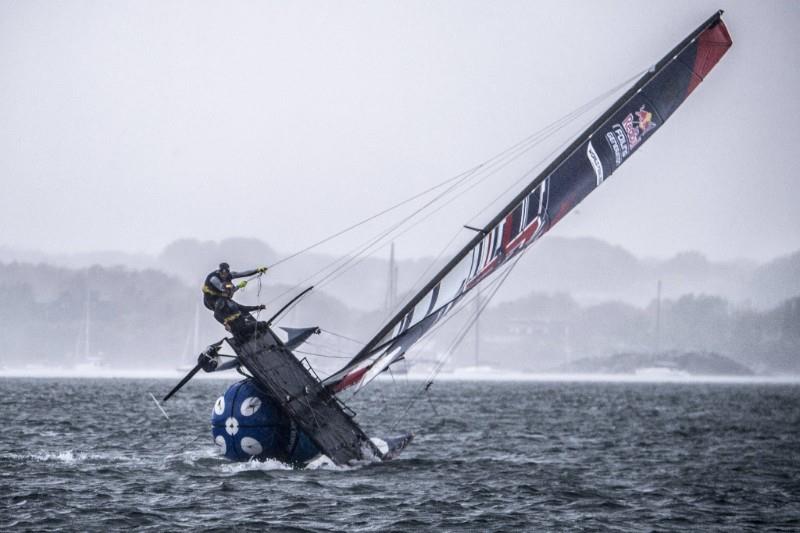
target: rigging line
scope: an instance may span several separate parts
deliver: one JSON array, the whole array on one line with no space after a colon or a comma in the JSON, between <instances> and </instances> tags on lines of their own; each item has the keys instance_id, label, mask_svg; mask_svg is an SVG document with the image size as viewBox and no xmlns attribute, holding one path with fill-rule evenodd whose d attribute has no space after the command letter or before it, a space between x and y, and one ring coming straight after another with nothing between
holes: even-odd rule
<instances>
[{"instance_id":1,"label":"rigging line","mask_svg":"<svg viewBox=\"0 0 800 533\"><path fill-rule=\"evenodd\" d=\"M493 176L506 167L516 159L520 157L526 152L535 147L537 145L530 145L496 168L443 203L414 223L401 231L385 242L377 246L380 242L380 238L375 239L377 247L365 254L358 261L351 266L354 267L361 263L363 260L384 248L393 240L405 234L412 229L422 223L489 178ZM436 259L426 268L425 273L430 269L457 237L459 233L464 228L459 228L451 240L440 252ZM322 285L329 283L340 277L341 273L324 282L319 282ZM397 228L391 228L384 236L386 236ZM408 298L413 297L413 288L412 294L406 297L403 302L407 301ZM535 168L542 165L545 161L541 161ZM417 286L420 280L418 279L413 286ZM328 277L332 276L336 272L332 272ZM366 252L367 247L361 252ZM565 125L569 120L564 121ZM515 184L519 184L519 179ZM400 306L395 306L396 310Z\"/></svg>"},{"instance_id":2,"label":"rigging line","mask_svg":"<svg viewBox=\"0 0 800 533\"><path fill-rule=\"evenodd\" d=\"M562 117L531 134L515 144L473 167L453 177L447 179L379 212L365 218L314 243L271 264L270 268L277 266L352 230L402 206L454 181L460 180L467 175L477 171L531 141L539 137L548 135L547 131L566 117ZM640 74L631 79L639 78ZM591 104L590 102L581 107Z\"/></svg>"},{"instance_id":3,"label":"rigging line","mask_svg":"<svg viewBox=\"0 0 800 533\"><path fill-rule=\"evenodd\" d=\"M428 344L424 345L427 347L431 341L434 334L440 330L446 324L457 316L465 309L470 308L470 304L474 302L479 296L476 290L476 293L465 298L463 302L457 302L458 308L449 312L445 318L431 328L424 336ZM486 285L485 289L492 289L501 280L502 276L498 276L493 279ZM512 265L504 265L504 268L508 268Z\"/></svg>"},{"instance_id":4,"label":"rigging line","mask_svg":"<svg viewBox=\"0 0 800 533\"><path fill-rule=\"evenodd\" d=\"M394 236L396 238L406 233L411 229L426 220L461 196L504 168L539 144L541 140L561 129L566 125L622 88L641 75L640 73L588 102L570 113L555 121L541 131L542 139L535 139L533 135L529 138L537 142L524 146L525 142L516 144L522 148L513 153L514 148L505 151L512 156L503 162L498 158L491 163L500 165L488 173L488 168L492 165L484 165L484 170L487 174L451 198L418 221ZM541 167L551 156L571 141L567 141L554 150L505 190L486 207L476 214L473 218L477 217L513 188L526 178L535 170ZM327 275L318 284L323 285L335 280L341 275L334 275L338 272L344 272L348 270L347 265L353 261L349 261ZM369 257L389 243L385 243L365 254L364 258ZM368 245L352 259L354 259L368 251ZM396 227L387 231L384 237L396 229ZM359 265L363 258L357 261L353 266ZM375 239L375 243L379 243L382 237ZM403 220L398 226L407 221Z\"/></svg>"},{"instance_id":5,"label":"rigging line","mask_svg":"<svg viewBox=\"0 0 800 533\"><path fill-rule=\"evenodd\" d=\"M436 333L452 320L466 309L475 309L471 305L480 295L477 291L462 301L457 303L458 308L448 313L447 317L435 325L427 332L423 336L424 344L418 345L413 349L418 353L425 351L431 344ZM519 259L517 259L512 263L507 264L502 267L501 275L495 278L486 285L485 289L490 291L489 300L497 292L510 271ZM450 352L454 347L450 347L444 352L438 355L435 359L436 364L435 368L441 368L450 358ZM467 332L474 321L468 321ZM483 306L476 312L478 313L482 312ZM426 382L431 380L429 376Z\"/></svg>"},{"instance_id":6,"label":"rigging line","mask_svg":"<svg viewBox=\"0 0 800 533\"><path fill-rule=\"evenodd\" d=\"M469 186L441 204L409 226L403 229L388 239L386 238L397 230L406 222L433 203L427 205L422 208L375 238L371 242L367 244L347 262L324 277L319 283L320 287L337 279L345 272L351 268L356 266L385 247L393 240L398 238L419 225L471 190L485 181L507 166L514 160L510 160L504 165L494 169ZM381 243L383 239L387 239L385 242ZM518 156L522 156L521 152Z\"/></svg>"},{"instance_id":7,"label":"rigging line","mask_svg":"<svg viewBox=\"0 0 800 533\"><path fill-rule=\"evenodd\" d=\"M413 293L418 287L425 276L441 257L444 253L452 244L464 228L460 227L456 232L449 242L445 245L434 260L430 262L428 266L412 285L412 287L408 292ZM408 228L409 230L430 217L437 212L454 201L458 196L456 196L441 206L435 211L424 218L414 225ZM479 181L469 187L458 194L462 195L471 190L487 178L495 174L496 171L489 174ZM395 306L396 310L400 308L408 298L413 297L409 294L401 305ZM507 164L500 167L497 172L512 162L514 160L509 160ZM532 168L538 168L544 163L542 162ZM521 179L514 182L512 186L517 185ZM533 145L524 150L527 151L535 146ZM525 173L524 177L530 174L530 170ZM548 155L548 157L553 154L552 153ZM507 193L507 189L503 194ZM399 236L406 232L402 232ZM523 152L519 154L521 156Z\"/></svg>"},{"instance_id":8,"label":"rigging line","mask_svg":"<svg viewBox=\"0 0 800 533\"><path fill-rule=\"evenodd\" d=\"M485 300L478 309L471 317L470 321L463 327L455 339L448 348L440 363L435 368L433 372L425 382L424 390L429 387L428 383L432 383L438 375L454 349L460 344L501 286L502 286L523 255L521 252L516 259L510 264L496 285ZM395 421L391 427L390 431L393 431L403 418L407 417L408 412L413 405L419 398L422 391L416 395L413 395L407 405L403 412Z\"/></svg>"},{"instance_id":9,"label":"rigging line","mask_svg":"<svg viewBox=\"0 0 800 533\"><path fill-rule=\"evenodd\" d=\"M555 148L541 161L527 171L519 178L476 213L473 217L468 220L471 225L474 221L502 198L510 191L519 187L520 184L529 179L531 175L541 168L550 157L560 152L574 140L572 139L567 139L560 145Z\"/></svg>"},{"instance_id":10,"label":"rigging line","mask_svg":"<svg viewBox=\"0 0 800 533\"><path fill-rule=\"evenodd\" d=\"M385 396L382 390L378 388L379 393L381 397L381 408L375 416L375 418L380 418L386 410L391 404L387 400L386 402ZM388 371L392 380L393 385L395 394L399 395L400 388L390 367L387 367L386 371ZM408 381L408 377L406 375L406 382Z\"/></svg>"},{"instance_id":11,"label":"rigging line","mask_svg":"<svg viewBox=\"0 0 800 533\"><path fill-rule=\"evenodd\" d=\"M336 279L349 269L356 266L389 244L392 240L401 236L428 219L465 194L499 172L536 145L531 145L524 150L519 152L500 166L495 168L473 183L437 207L409 226L403 229L391 238L382 243L381 242L414 216L445 195L444 193L376 237L366 244L356 253L340 266L332 271L320 280L317 285L321 287L328 284ZM544 162L536 166L541 166ZM564 124L569 123L565 120Z\"/></svg>"},{"instance_id":12,"label":"rigging line","mask_svg":"<svg viewBox=\"0 0 800 533\"><path fill-rule=\"evenodd\" d=\"M358 245L342 257L331 262L272 299L269 304L275 301L299 287L309 282L327 270L334 269L314 284L319 285L332 274L339 271L353 261L365 249L367 249L397 227L423 210L453 189L458 186L460 182L457 182L419 208L396 223L389 230L385 231L376 238L370 238L366 243L362 243ZM470 178L470 172L461 175L461 182ZM340 264L337 268L336 264Z\"/></svg>"},{"instance_id":13,"label":"rigging line","mask_svg":"<svg viewBox=\"0 0 800 533\"><path fill-rule=\"evenodd\" d=\"M342 348L341 342L336 339L324 337L320 337L313 340L310 338L304 343L308 345L324 347L326 349L330 348L330 349L344 353L350 353L351 348L347 347Z\"/></svg>"},{"instance_id":14,"label":"rigging line","mask_svg":"<svg viewBox=\"0 0 800 533\"><path fill-rule=\"evenodd\" d=\"M341 356L333 355L311 352L295 349L293 352L302 354L307 355L326 358L341 359L346 359L350 357L345 355Z\"/></svg>"},{"instance_id":15,"label":"rigging line","mask_svg":"<svg viewBox=\"0 0 800 533\"><path fill-rule=\"evenodd\" d=\"M485 164L482 163L470 169L437 184L400 202L349 226L314 243L288 256L277 261L269 266L272 268L304 253L348 232L377 218L402 206L454 181L462 179L467 175L477 170Z\"/></svg>"},{"instance_id":16,"label":"rigging line","mask_svg":"<svg viewBox=\"0 0 800 533\"><path fill-rule=\"evenodd\" d=\"M589 101L542 130L543 134L551 135L562 128L576 118L582 115L632 82L640 77L648 69L645 69ZM486 167L487 174L467 187L419 220L393 237L395 239L406 233L429 218L454 201L479 185L487 179L509 165L515 160L539 144L538 141L525 147L523 142L517 144L523 148L490 173ZM571 141L568 139L549 153L544 159L532 167L481 210L472 217L471 221L477 218L504 196L512 189L516 187L538 169L548 160ZM394 310L401 308L415 293L414 289L427 272L432 268L458 235L457 233L449 243L442 249L436 259L431 262L420 277L413 285L405 298L392 309ZM366 257L371 256L389 243L385 243L366 254ZM341 274L325 282L326 284L338 278ZM359 264L364 259L361 259L352 266ZM505 151L511 153L513 149ZM500 163L499 158L495 163Z\"/></svg>"},{"instance_id":17,"label":"rigging line","mask_svg":"<svg viewBox=\"0 0 800 533\"><path fill-rule=\"evenodd\" d=\"M509 160L502 166L497 168L455 195L425 215L409 226L403 229L389 239L382 243L380 241L387 237L401 226L406 220L373 239L373 243L365 246L359 253L355 255L346 263L325 276L322 280L318 282L318 286L324 286L336 280L348 270L356 266L388 245L391 241L400 237L427 220L462 196L482 183L510 164L514 160ZM451 241L445 248L449 247L452 242L458 236L457 232ZM535 168L542 166L545 161L541 161ZM512 187L519 184L520 179L515 182ZM521 156L525 152L520 152L517 157ZM437 260L441 255L444 250L437 256ZM372 246L375 246L372 250L368 249ZM408 297L413 297L413 293Z\"/></svg>"},{"instance_id":18,"label":"rigging line","mask_svg":"<svg viewBox=\"0 0 800 533\"><path fill-rule=\"evenodd\" d=\"M321 278L316 284L323 285L330 279L332 281L338 278L338 273L343 272L360 263L359 257L413 217L430 206L463 183L479 175L481 171L487 171L493 165L499 164L504 156L512 155L504 164L481 178L480 183L503 168L537 145L540 141L562 128L574 118L581 115L624 85L629 84L631 79L636 79L637 75L581 106L572 112L559 119L498 155L457 176L459 180L444 191L376 237L352 249L346 256L330 263L293 287L275 297L271 303L325 271L332 268L330 272ZM367 257L383 247L385 243L365 256ZM455 198L478 185L473 184ZM412 228L408 228L402 232L398 236L403 234ZM444 206L440 206L433 212L437 212ZM457 179L452 177L448 183ZM451 199L445 205L455 200ZM429 214L423 220L433 215ZM526 147L530 143L534 143Z\"/></svg>"},{"instance_id":19,"label":"rigging line","mask_svg":"<svg viewBox=\"0 0 800 533\"><path fill-rule=\"evenodd\" d=\"M471 320L462 328L459 334L451 344L446 352L446 357L442 359L435 371L429 378L428 381L431 381L436 378L443 367L446 360L451 356L453 351L463 340L467 334L481 315L492 299L499 290L523 256L521 252L518 257L513 261L499 279L499 283L492 287L485 301L481 304L476 312L471 316ZM476 294L476 298L480 298L480 294Z\"/></svg>"},{"instance_id":20,"label":"rigging line","mask_svg":"<svg viewBox=\"0 0 800 533\"><path fill-rule=\"evenodd\" d=\"M424 345L414 347L416 352L420 352L429 346L433 339L435 333L442 329L446 324L452 320L466 309L472 308L469 304L473 302L478 296L477 291L475 294L467 296L471 290L463 296L463 300L456 303L457 308L449 312L446 317L437 323L428 331L423 335ZM376 350L370 357L382 354L385 350L386 346L395 339L390 339L381 345L382 347ZM493 278L487 285L486 289L492 288L501 280L502 276ZM512 266L510 263L502 266L501 269L508 269ZM352 393L354 397L357 391ZM448 302L442 305L449 305ZM503 270L501 273L507 271Z\"/></svg>"},{"instance_id":21,"label":"rigging line","mask_svg":"<svg viewBox=\"0 0 800 533\"><path fill-rule=\"evenodd\" d=\"M256 300L258 305L262 304L261 303L262 281L262 277L263 272L261 272L256 275L258 280L258 285L257 296ZM257 309L256 314L254 328L254 336L258 338L258 326L261 309Z\"/></svg>"},{"instance_id":22,"label":"rigging line","mask_svg":"<svg viewBox=\"0 0 800 533\"><path fill-rule=\"evenodd\" d=\"M415 222L395 235L389 240L380 245L365 255L352 265L354 267L371 255L384 248L393 240L398 238L417 226L424 222L459 198L502 170L510 164L514 160L512 159L505 162L505 164L497 168L455 195ZM445 247L449 247L452 242L458 236L458 232ZM338 278L338 275L323 283L328 283ZM545 161L541 161L535 168L542 166ZM386 236L397 228L393 228L387 232ZM515 182L512 186L517 185L521 179ZM520 152L515 158L520 156L525 152ZM528 149L532 149L536 145L531 145ZM378 245L381 239L376 239ZM529 174L529 170L523 178ZM444 249L437 258L444 252ZM464 228L459 228L459 232Z\"/></svg>"},{"instance_id":23,"label":"rigging line","mask_svg":"<svg viewBox=\"0 0 800 533\"><path fill-rule=\"evenodd\" d=\"M553 128L560 129L560 124L569 120L571 116L579 115L585 112L585 108L594 106L598 102L628 83L642 75L640 73L619 85L613 89L579 107L579 108L535 132L503 151L466 171L461 173L381 211L343 229L272 264L272 268L314 248L406 204L454 181L462 181L485 167L492 165L506 156L522 148L523 152L529 150L530 147L525 148L525 144L545 138L550 135Z\"/></svg>"},{"instance_id":24,"label":"rigging line","mask_svg":"<svg viewBox=\"0 0 800 533\"><path fill-rule=\"evenodd\" d=\"M429 262L425 269L423 271L412 284L410 289L406 293L404 297L384 314L384 318L380 321L383 323L396 314L398 309L402 308L406 303L417 291L424 279L427 279L427 275L433 267L434 267L444 254L453 244L464 228L460 226L448 243L443 247L435 258Z\"/></svg>"},{"instance_id":25,"label":"rigging line","mask_svg":"<svg viewBox=\"0 0 800 533\"><path fill-rule=\"evenodd\" d=\"M440 193L420 207L394 224L376 237L372 238L353 249L346 255L342 264L335 268L330 272L321 278L316 284L322 286L327 279L346 268L363 254L365 250L369 249L406 222L459 186L459 184L472 176L467 176L459 182L449 187ZM329 267L327 267L316 273L319 273Z\"/></svg>"},{"instance_id":26,"label":"rigging line","mask_svg":"<svg viewBox=\"0 0 800 533\"><path fill-rule=\"evenodd\" d=\"M423 347L427 348L432 341L434 335L448 323L470 306L469 305L478 297L478 293L467 296L471 290L466 293L462 293L463 300L455 302L456 308L448 312L446 317L438 322L428 331L422 337L426 341ZM381 354L387 346L397 338L405 333L401 333L395 337L387 340L380 345L380 348L375 349L371 356ZM495 286L503 276L498 276L488 282L485 288L488 290ZM501 271L497 274L501 274L512 265L509 263L500 267ZM453 299L448 302L441 305L438 309L444 306L453 303L455 299Z\"/></svg>"},{"instance_id":27,"label":"rigging line","mask_svg":"<svg viewBox=\"0 0 800 533\"><path fill-rule=\"evenodd\" d=\"M517 186L532 174L546 162L576 138L577 135L568 139L549 153L544 159L525 172L522 177L517 180L468 220L471 223L496 203L510 191ZM596 106L636 80L649 70L649 68L641 71L621 83L578 108L579 112L575 114L573 118L576 118Z\"/></svg>"},{"instance_id":28,"label":"rigging line","mask_svg":"<svg viewBox=\"0 0 800 533\"><path fill-rule=\"evenodd\" d=\"M341 355L351 355L351 352L344 350L333 345L321 343L312 342L307 340L303 345L311 347L319 352L335 353Z\"/></svg>"},{"instance_id":29,"label":"rigging line","mask_svg":"<svg viewBox=\"0 0 800 533\"><path fill-rule=\"evenodd\" d=\"M364 345L364 341L363 341L356 339L340 334L334 332L326 329L324 328L320 328L323 332L327 333L333 336L348 340L355 343Z\"/></svg>"},{"instance_id":30,"label":"rigging line","mask_svg":"<svg viewBox=\"0 0 800 533\"><path fill-rule=\"evenodd\" d=\"M435 325L427 332L422 336L421 343L413 347L414 353L416 354L425 352L430 347L437 332L446 324L460 314L464 309L472 308L469 304L473 303L478 295L476 294L459 303L459 307L449 313L447 317ZM450 358L446 355L439 354L434 360L438 365L441 360L445 362ZM408 364L408 352L401 358ZM498 281L495 278L487 288L493 285Z\"/></svg>"}]
</instances>

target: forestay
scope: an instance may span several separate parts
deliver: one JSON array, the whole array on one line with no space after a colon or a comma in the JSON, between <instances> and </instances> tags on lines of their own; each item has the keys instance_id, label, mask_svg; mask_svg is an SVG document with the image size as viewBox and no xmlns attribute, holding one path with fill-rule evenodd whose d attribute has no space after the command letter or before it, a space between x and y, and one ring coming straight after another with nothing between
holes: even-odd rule
<instances>
[{"instance_id":1,"label":"forestay","mask_svg":"<svg viewBox=\"0 0 800 533\"><path fill-rule=\"evenodd\" d=\"M324 381L334 391L364 385L404 355L406 351L456 306L467 293L544 234L607 178L654 134L700 83L733 43L718 11L672 50L641 78L485 226L369 341L347 365Z\"/></svg>"}]
</instances>

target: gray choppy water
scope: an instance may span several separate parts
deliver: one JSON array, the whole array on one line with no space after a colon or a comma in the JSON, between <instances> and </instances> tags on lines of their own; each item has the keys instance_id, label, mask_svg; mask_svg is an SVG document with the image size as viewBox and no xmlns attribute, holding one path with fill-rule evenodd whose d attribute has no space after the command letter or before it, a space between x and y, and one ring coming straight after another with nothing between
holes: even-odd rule
<instances>
[{"instance_id":1,"label":"gray choppy water","mask_svg":"<svg viewBox=\"0 0 800 533\"><path fill-rule=\"evenodd\" d=\"M164 530L397 531L627 530L800 529L800 385L776 385L556 383L436 383L398 429L412 428L418 437L398 460L349 469L291 470L277 463L233 464L217 457L208 426L212 402L227 387L224 381L194 381L166 406L173 420L164 420L147 394L163 395L173 384L163 380L51 380L0 379L5 427L0 436L0 530ZM378 383L352 403L370 434L386 435L420 384Z\"/></svg>"}]
</instances>

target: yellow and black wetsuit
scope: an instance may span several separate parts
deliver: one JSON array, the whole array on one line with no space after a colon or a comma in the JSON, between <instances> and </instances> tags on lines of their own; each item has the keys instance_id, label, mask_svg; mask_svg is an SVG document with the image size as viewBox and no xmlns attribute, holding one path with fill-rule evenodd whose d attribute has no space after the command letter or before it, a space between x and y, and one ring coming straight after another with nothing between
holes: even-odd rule
<instances>
[{"instance_id":1,"label":"yellow and black wetsuit","mask_svg":"<svg viewBox=\"0 0 800 533\"><path fill-rule=\"evenodd\" d=\"M218 298L214 314L215 319L219 322L236 337L251 333L255 330L256 324L256 320L248 313L263 309L263 306L249 306L240 304L228 298Z\"/></svg>"},{"instance_id":2,"label":"yellow and black wetsuit","mask_svg":"<svg viewBox=\"0 0 800 533\"><path fill-rule=\"evenodd\" d=\"M220 270L216 270L208 274L203 285L202 290L204 297L204 304L207 309L214 311L217 302L219 298L232 298L238 288L230 281L234 279L244 277L251 276L259 272L258 268L241 272L230 272L229 279L223 281L220 275Z\"/></svg>"}]
</instances>

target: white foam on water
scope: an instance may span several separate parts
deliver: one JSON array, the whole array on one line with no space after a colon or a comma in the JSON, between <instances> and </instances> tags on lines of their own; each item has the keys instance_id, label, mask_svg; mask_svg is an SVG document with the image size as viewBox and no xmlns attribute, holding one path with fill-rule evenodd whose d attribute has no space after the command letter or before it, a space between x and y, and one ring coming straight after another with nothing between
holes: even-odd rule
<instances>
[{"instance_id":1,"label":"white foam on water","mask_svg":"<svg viewBox=\"0 0 800 533\"><path fill-rule=\"evenodd\" d=\"M344 466L336 465L330 458L325 455L320 455L308 463L304 468L306 470L315 470L338 471L350 471L358 466Z\"/></svg>"},{"instance_id":2,"label":"white foam on water","mask_svg":"<svg viewBox=\"0 0 800 533\"><path fill-rule=\"evenodd\" d=\"M18 460L23 461L52 462L70 465L78 464L88 462L108 462L123 463L140 464L145 461L138 457L111 453L89 453L70 450L62 450L60 451L43 451L25 454L9 454L8 457Z\"/></svg>"},{"instance_id":3,"label":"white foam on water","mask_svg":"<svg viewBox=\"0 0 800 533\"><path fill-rule=\"evenodd\" d=\"M293 470L292 466L274 459L268 459L263 461L253 460L246 462L230 462L222 464L220 468L223 472L233 474L244 472L257 471L278 471Z\"/></svg>"},{"instance_id":4,"label":"white foam on water","mask_svg":"<svg viewBox=\"0 0 800 533\"><path fill-rule=\"evenodd\" d=\"M274 459L268 459L261 461L253 459L247 462L234 462L226 463L221 467L224 472L231 473L236 473L254 471L276 471L295 470L293 466ZM320 455L300 470L317 470L343 472L355 470L375 461L366 460L358 462L352 465L336 465L331 459L324 455Z\"/></svg>"},{"instance_id":5,"label":"white foam on water","mask_svg":"<svg viewBox=\"0 0 800 533\"><path fill-rule=\"evenodd\" d=\"M31 454L26 458L41 462L58 462L70 465L84 462L91 459L90 454L73 452L72 450L65 450L67 451L55 452L42 452Z\"/></svg>"},{"instance_id":6,"label":"white foam on water","mask_svg":"<svg viewBox=\"0 0 800 533\"><path fill-rule=\"evenodd\" d=\"M199 461L205 459L221 459L222 457L219 451L219 447L215 446L211 447L204 446L196 448L183 450L176 456L180 461L189 466L194 466Z\"/></svg>"}]
</instances>

